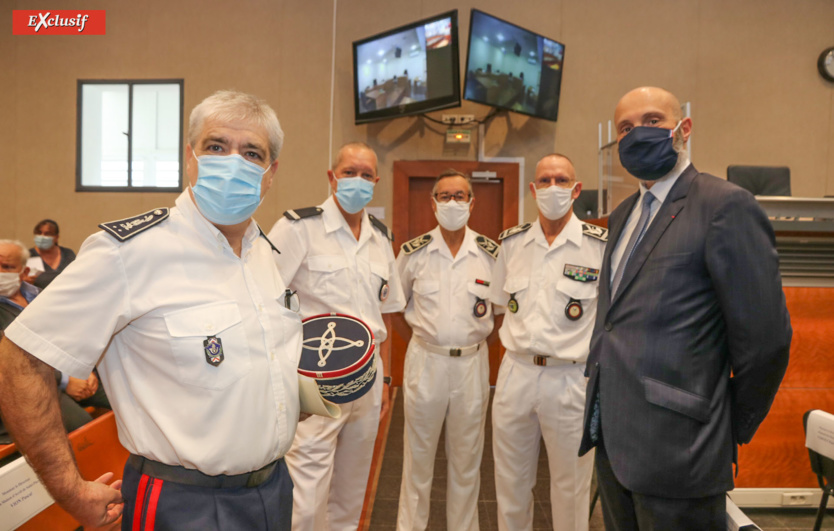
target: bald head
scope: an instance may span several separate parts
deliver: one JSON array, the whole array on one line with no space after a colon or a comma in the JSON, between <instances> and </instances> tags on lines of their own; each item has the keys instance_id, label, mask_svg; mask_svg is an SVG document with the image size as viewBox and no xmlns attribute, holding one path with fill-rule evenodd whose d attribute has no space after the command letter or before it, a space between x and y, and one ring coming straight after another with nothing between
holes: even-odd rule
<instances>
[{"instance_id":1,"label":"bald head","mask_svg":"<svg viewBox=\"0 0 834 531\"><path fill-rule=\"evenodd\" d=\"M347 143L341 146L337 152L333 165L331 169L335 171L344 161L345 157L356 156L354 155L361 154L373 158L373 162L374 172L377 173L377 165L378 165L376 153L369 145L363 142L356 141Z\"/></svg>"},{"instance_id":2,"label":"bald head","mask_svg":"<svg viewBox=\"0 0 834 531\"><path fill-rule=\"evenodd\" d=\"M658 127L673 129L682 118L681 106L677 98L671 93L661 88L655 87L640 87L629 92L623 96L617 105L614 118L618 141L625 136L633 127L640 126ZM688 134L684 135L688 138Z\"/></svg>"}]
</instances>

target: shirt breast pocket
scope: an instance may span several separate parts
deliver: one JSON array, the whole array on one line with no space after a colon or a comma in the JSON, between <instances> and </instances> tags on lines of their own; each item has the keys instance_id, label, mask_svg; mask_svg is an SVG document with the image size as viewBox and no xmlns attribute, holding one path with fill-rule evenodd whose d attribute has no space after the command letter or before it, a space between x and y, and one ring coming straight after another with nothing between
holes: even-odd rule
<instances>
[{"instance_id":1,"label":"shirt breast pocket","mask_svg":"<svg viewBox=\"0 0 834 531\"><path fill-rule=\"evenodd\" d=\"M482 318L490 315L491 307L488 300L489 296L489 289L486 285L477 284L474 280L469 283L468 288L469 294L470 292L471 303L475 317Z\"/></svg>"},{"instance_id":2,"label":"shirt breast pocket","mask_svg":"<svg viewBox=\"0 0 834 531\"><path fill-rule=\"evenodd\" d=\"M348 263L345 257L340 255L319 255L310 257L308 261L308 267L311 273L311 282L313 293L316 297L322 300L335 303L343 303L349 301L351 293Z\"/></svg>"},{"instance_id":3,"label":"shirt breast pocket","mask_svg":"<svg viewBox=\"0 0 834 531\"><path fill-rule=\"evenodd\" d=\"M202 388L216 390L224 389L238 380L251 370L251 362L247 339L237 303L229 301L206 304L166 314L164 318L170 337L171 351L177 370L179 380L186 384ZM218 338L222 347L223 359L216 367L207 361L204 342L212 336Z\"/></svg>"},{"instance_id":4,"label":"shirt breast pocket","mask_svg":"<svg viewBox=\"0 0 834 531\"><path fill-rule=\"evenodd\" d=\"M566 277L560 279L556 284L556 290L568 299L585 300L593 299L597 297L598 287L598 281L590 282L580 282Z\"/></svg>"},{"instance_id":5,"label":"shirt breast pocket","mask_svg":"<svg viewBox=\"0 0 834 531\"><path fill-rule=\"evenodd\" d=\"M435 280L418 279L413 282L413 296L419 315L435 315L439 304L440 282Z\"/></svg>"},{"instance_id":6,"label":"shirt breast pocket","mask_svg":"<svg viewBox=\"0 0 834 531\"><path fill-rule=\"evenodd\" d=\"M382 262L371 262L370 266L371 274L371 286L377 289L378 295L381 290L383 285L390 282L389 275L390 277L389 270L386 263Z\"/></svg>"},{"instance_id":7,"label":"shirt breast pocket","mask_svg":"<svg viewBox=\"0 0 834 531\"><path fill-rule=\"evenodd\" d=\"M509 296L509 300L508 305L513 305L514 300L516 311L527 306L528 302L527 297L529 282L529 277L508 277L505 281L503 289ZM512 307L508 306L511 312L516 313Z\"/></svg>"}]
</instances>

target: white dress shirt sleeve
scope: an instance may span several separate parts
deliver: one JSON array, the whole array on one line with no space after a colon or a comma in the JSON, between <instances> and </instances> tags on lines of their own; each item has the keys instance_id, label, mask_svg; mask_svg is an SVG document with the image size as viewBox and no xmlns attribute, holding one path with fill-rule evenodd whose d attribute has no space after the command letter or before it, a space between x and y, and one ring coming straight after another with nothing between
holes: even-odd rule
<instances>
[{"instance_id":1,"label":"white dress shirt sleeve","mask_svg":"<svg viewBox=\"0 0 834 531\"><path fill-rule=\"evenodd\" d=\"M392 247L386 240L385 249L385 253L388 265L389 275L389 296L382 304L380 309L381 313L391 313L400 312L405 309L406 300L403 290L397 265L394 258Z\"/></svg>"},{"instance_id":2,"label":"white dress shirt sleeve","mask_svg":"<svg viewBox=\"0 0 834 531\"><path fill-rule=\"evenodd\" d=\"M411 263L410 256L405 253L406 252L401 251L396 260L397 267L400 279L400 284L402 289L405 302L408 303L412 296L413 273L411 269Z\"/></svg>"},{"instance_id":3,"label":"white dress shirt sleeve","mask_svg":"<svg viewBox=\"0 0 834 531\"><path fill-rule=\"evenodd\" d=\"M509 294L504 291L504 287L506 279L506 245L503 245L498 257L495 262L492 273L492 279L490 289L490 300L494 305L506 307L509 301Z\"/></svg>"},{"instance_id":4,"label":"white dress shirt sleeve","mask_svg":"<svg viewBox=\"0 0 834 531\"><path fill-rule=\"evenodd\" d=\"M6 330L7 337L22 349L64 373L80 379L87 379L115 333L128 325L131 319L125 266L117 243L103 233L97 233L87 239L83 245L76 260L61 273L52 284L37 297Z\"/></svg>"},{"instance_id":5,"label":"white dress shirt sleeve","mask_svg":"<svg viewBox=\"0 0 834 531\"><path fill-rule=\"evenodd\" d=\"M304 221L291 221L282 216L275 224L267 236L281 254L273 253L275 261L285 285L292 288L292 281L307 254L309 246L308 238L301 233L305 230Z\"/></svg>"}]
</instances>

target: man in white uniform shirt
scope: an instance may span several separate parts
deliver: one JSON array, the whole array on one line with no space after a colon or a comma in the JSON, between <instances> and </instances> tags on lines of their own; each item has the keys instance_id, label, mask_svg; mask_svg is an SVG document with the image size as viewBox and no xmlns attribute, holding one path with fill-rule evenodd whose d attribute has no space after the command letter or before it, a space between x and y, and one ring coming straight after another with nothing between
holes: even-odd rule
<instances>
[{"instance_id":1,"label":"man in white uniform shirt","mask_svg":"<svg viewBox=\"0 0 834 531\"><path fill-rule=\"evenodd\" d=\"M390 376L389 318L383 314L402 311L405 304L391 246L392 234L383 223L364 211L364 207L372 198L374 186L378 180L376 155L370 147L361 143L349 143L340 149L328 177L333 193L321 206L287 211L271 230L268 236L283 253L275 258L283 279L299 295L302 318L332 312L353 316L365 322L373 332L377 346L376 378L373 389L357 400L341 405L341 417L337 419L315 416L301 423L287 460L294 483L293 530L345 530L358 528L380 418L387 413Z\"/></svg>"},{"instance_id":2,"label":"man in white uniform shirt","mask_svg":"<svg viewBox=\"0 0 834 531\"><path fill-rule=\"evenodd\" d=\"M593 456L577 457L582 431L585 389L584 364L587 357L597 303L598 280L607 234L605 229L582 223L572 212L571 205L581 191L572 163L565 155L551 154L541 159L536 166L535 180L530 186L540 213L536 221L508 229L501 234L502 248L493 273L492 302L507 308L499 336L507 351L500 367L493 404L493 445L499 529L506 531L531 530L533 520L533 488L535 484L540 438L545 440L550 472L553 530L579 531L588 529L590 488Z\"/></svg>"},{"instance_id":3,"label":"man in white uniform shirt","mask_svg":"<svg viewBox=\"0 0 834 531\"><path fill-rule=\"evenodd\" d=\"M467 225L470 213L474 207L474 198L469 177L451 169L438 176L432 191L432 207L439 224L435 229L404 244L397 259L397 263L407 304L404 314L404 337L410 339L405 361L403 386L405 419L403 469L397 524L399 530L425 530L428 522L430 497L438 439L445 419L446 423L445 445L448 462L446 515L446 529L478 531L479 527L477 502L480 484L480 468L484 439L484 427L489 397L489 363L487 338L493 330L493 317L489 296L492 272L499 250L495 242L471 230Z\"/></svg>"},{"instance_id":4,"label":"man in white uniform shirt","mask_svg":"<svg viewBox=\"0 0 834 531\"><path fill-rule=\"evenodd\" d=\"M139 216L101 225L104 230L86 239L77 259L8 328L0 352L0 402L9 429L55 500L84 525L100 526L116 520L124 507L122 529L279 530L290 529L292 483L282 457L289 449L299 416L297 367L301 346L301 319L283 306L285 286L274 264L271 246L251 217L271 184L284 134L273 111L264 101L247 94L222 90L206 99L191 112L185 170L190 187L178 197L174 209L159 208ZM96 363L115 412L121 442L131 454L121 481L108 485L111 473L87 482L79 474L61 424L51 365L76 377L86 377Z\"/></svg>"}]
</instances>

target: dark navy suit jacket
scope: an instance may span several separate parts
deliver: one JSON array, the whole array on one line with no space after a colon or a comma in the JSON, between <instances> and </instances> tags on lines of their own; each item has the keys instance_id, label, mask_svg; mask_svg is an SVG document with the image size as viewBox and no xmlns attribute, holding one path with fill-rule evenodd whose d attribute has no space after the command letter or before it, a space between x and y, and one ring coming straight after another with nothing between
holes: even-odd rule
<instances>
[{"instance_id":1,"label":"dark navy suit jacket","mask_svg":"<svg viewBox=\"0 0 834 531\"><path fill-rule=\"evenodd\" d=\"M588 431L593 398L599 391L602 438L614 472L621 484L635 493L672 498L708 497L734 488L732 468L738 444L748 443L768 412L786 370L792 332L782 287L771 224L751 193L714 176L700 173L691 165L680 175L628 263L615 298L610 298L611 255L639 195L630 196L610 215L608 244L601 273L598 308L587 366L588 385L585 428L580 455L594 446Z\"/></svg>"}]
</instances>

